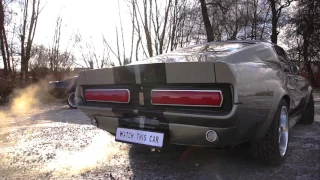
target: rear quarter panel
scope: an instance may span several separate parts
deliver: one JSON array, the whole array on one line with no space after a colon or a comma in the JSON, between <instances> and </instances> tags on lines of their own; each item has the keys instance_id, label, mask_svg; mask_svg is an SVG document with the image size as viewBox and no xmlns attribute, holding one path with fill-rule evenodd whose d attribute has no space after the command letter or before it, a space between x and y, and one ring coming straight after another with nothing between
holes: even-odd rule
<instances>
[{"instance_id":1,"label":"rear quarter panel","mask_svg":"<svg viewBox=\"0 0 320 180\"><path fill-rule=\"evenodd\" d=\"M244 140L255 138L259 138L265 134L265 129L269 129L269 121L272 119L275 112L273 110L279 103L278 99L285 94L285 90L283 88L283 81L280 69L278 65L274 63L265 61L265 59L271 60L277 57L268 50L269 46L266 44L258 44L258 45L251 47L227 57L224 61L236 67L236 73L238 100L234 102L239 104L238 110L240 115L237 119L236 125L238 130L238 137L240 137ZM279 88L282 93L276 93ZM261 49L264 49L268 52L262 51ZM221 76L224 74L218 75L217 73L217 77Z\"/></svg>"}]
</instances>

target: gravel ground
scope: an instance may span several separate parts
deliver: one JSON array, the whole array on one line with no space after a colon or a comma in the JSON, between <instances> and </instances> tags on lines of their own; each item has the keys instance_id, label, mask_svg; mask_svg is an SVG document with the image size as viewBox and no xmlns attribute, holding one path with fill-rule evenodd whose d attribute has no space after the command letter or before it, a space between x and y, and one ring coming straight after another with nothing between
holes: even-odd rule
<instances>
[{"instance_id":1,"label":"gravel ground","mask_svg":"<svg viewBox=\"0 0 320 180\"><path fill-rule=\"evenodd\" d=\"M229 150L225 150L209 148L188 148L170 149L163 152L153 151L147 148L129 145L115 142L113 136L106 132L91 126L88 118L78 110L70 109L61 104L48 104L19 115L11 115L6 107L0 107L0 131L0 179L220 179L292 179L303 180L320 179L320 102L317 101L315 121L314 125L296 125L292 130L289 152L286 162L282 165L277 167L269 167L258 164L250 156L249 148L245 146L239 147ZM320 95L315 95L315 99L320 99Z\"/></svg>"}]
</instances>

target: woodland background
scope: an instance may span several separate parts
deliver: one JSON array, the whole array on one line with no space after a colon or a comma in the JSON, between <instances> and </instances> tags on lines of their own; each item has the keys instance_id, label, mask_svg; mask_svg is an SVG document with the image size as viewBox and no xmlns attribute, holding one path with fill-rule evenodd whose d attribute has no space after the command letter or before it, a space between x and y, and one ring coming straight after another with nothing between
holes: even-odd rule
<instances>
[{"instance_id":1,"label":"woodland background","mask_svg":"<svg viewBox=\"0 0 320 180\"><path fill-rule=\"evenodd\" d=\"M116 42L111 42L102 35L103 45L103 52L97 52L95 44L89 41L79 33L74 32L67 46L72 48L60 48L63 17L57 14L55 30L47 33L54 33L50 44L34 44L34 38L37 34L38 19L43 18L41 12L46 11L46 0L0 0L0 63L0 97L10 94L13 88L22 87L33 81L45 78L58 80L74 75L80 70L87 68L95 69L125 64L161 54L190 45L210 41L239 40L263 40L272 42L281 46L285 49L291 61L300 67L300 73L309 79L314 88L320 86L320 72L318 71L320 58L320 0L160 0L122 0L127 6L120 8L126 10L114 15L121 19L111 28L115 27ZM130 40L124 37L123 23L131 25ZM130 21L123 21L121 17L123 13L130 14ZM83 53L75 53L74 48Z\"/></svg>"}]
</instances>

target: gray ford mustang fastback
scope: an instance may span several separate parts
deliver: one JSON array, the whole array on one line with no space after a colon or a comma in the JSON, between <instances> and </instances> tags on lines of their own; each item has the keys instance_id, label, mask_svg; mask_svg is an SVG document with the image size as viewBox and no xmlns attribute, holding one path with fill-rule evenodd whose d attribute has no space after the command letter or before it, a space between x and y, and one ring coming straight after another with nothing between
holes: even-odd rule
<instances>
[{"instance_id":1,"label":"gray ford mustang fastback","mask_svg":"<svg viewBox=\"0 0 320 180\"><path fill-rule=\"evenodd\" d=\"M93 124L115 135L116 141L134 144L141 144L156 148L161 148L166 144L208 147L233 145L245 142L250 142L254 157L264 163L276 165L282 163L286 157L291 128L298 122L308 124L312 124L314 120L314 104L311 85L304 77L297 75L299 69L289 61L283 49L278 46L267 42L253 41L226 41L224 42L213 42L191 46L174 51L170 53L135 62L125 66L84 71L79 73L75 98L77 106L80 110L90 117Z\"/></svg>"}]
</instances>

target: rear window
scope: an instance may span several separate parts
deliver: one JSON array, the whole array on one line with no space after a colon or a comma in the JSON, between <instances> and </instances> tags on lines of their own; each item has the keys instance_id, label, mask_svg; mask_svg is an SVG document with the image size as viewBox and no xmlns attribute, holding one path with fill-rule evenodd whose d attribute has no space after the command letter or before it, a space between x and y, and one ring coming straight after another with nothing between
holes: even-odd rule
<instances>
[{"instance_id":1,"label":"rear window","mask_svg":"<svg viewBox=\"0 0 320 180\"><path fill-rule=\"evenodd\" d=\"M211 60L215 61L234 53L246 47L254 44L255 43L251 43L219 42L213 42L215 43L210 43L195 45L180 49L173 51L169 53L160 55L140 61L132 63L132 64L155 63L160 63L181 62L200 62L211 61ZM206 57L210 57L210 61L208 58Z\"/></svg>"},{"instance_id":2,"label":"rear window","mask_svg":"<svg viewBox=\"0 0 320 180\"><path fill-rule=\"evenodd\" d=\"M245 47L252 45L254 43L220 43L216 42L218 43L210 43L192 46L180 49L172 52L173 53L181 53L198 54L202 54L207 53L221 55L228 55Z\"/></svg>"}]
</instances>

